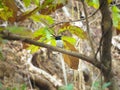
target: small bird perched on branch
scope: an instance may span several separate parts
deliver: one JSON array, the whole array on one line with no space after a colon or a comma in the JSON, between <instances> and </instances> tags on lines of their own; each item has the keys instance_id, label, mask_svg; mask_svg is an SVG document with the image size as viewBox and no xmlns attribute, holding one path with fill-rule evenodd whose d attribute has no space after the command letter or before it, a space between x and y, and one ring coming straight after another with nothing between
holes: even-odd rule
<instances>
[{"instance_id":1,"label":"small bird perched on branch","mask_svg":"<svg viewBox=\"0 0 120 90\"><path fill-rule=\"evenodd\" d=\"M62 36L57 36L55 37L56 41L56 46L62 48L63 48L63 41L61 39Z\"/></svg>"}]
</instances>

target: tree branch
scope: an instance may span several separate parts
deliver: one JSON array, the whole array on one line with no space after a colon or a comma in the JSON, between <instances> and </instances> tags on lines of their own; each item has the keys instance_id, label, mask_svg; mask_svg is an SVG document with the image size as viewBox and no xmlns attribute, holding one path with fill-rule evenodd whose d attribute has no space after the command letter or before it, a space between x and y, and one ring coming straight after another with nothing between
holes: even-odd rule
<instances>
[{"instance_id":1,"label":"tree branch","mask_svg":"<svg viewBox=\"0 0 120 90\"><path fill-rule=\"evenodd\" d=\"M57 25L64 23L69 23L81 21L86 20L86 16L85 18L83 18L76 20L71 21L73 20L65 21L63 21L53 24L50 26L48 27L51 28ZM92 13L92 14L87 17L88 18L90 18L96 14L99 10L99 7L97 10Z\"/></svg>"},{"instance_id":2,"label":"tree branch","mask_svg":"<svg viewBox=\"0 0 120 90\"><path fill-rule=\"evenodd\" d=\"M56 47L46 44L39 42L36 41L31 39L32 38L28 38L14 34L11 33L6 30L0 32L0 37L4 39L10 40L14 40L21 41L26 43L31 44L42 47L50 49L54 51L61 52L62 53L76 57L86 61L87 62L91 63L92 64L98 68L100 68L100 62L96 61L94 57L91 57L83 55L77 52L72 51L63 49L61 48Z\"/></svg>"}]
</instances>

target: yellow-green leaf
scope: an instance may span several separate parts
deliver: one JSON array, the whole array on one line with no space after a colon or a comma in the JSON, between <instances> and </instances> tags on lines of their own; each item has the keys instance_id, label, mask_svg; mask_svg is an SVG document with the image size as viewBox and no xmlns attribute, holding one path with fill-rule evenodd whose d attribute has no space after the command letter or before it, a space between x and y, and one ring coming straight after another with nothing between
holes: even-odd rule
<instances>
[{"instance_id":1,"label":"yellow-green leaf","mask_svg":"<svg viewBox=\"0 0 120 90\"><path fill-rule=\"evenodd\" d=\"M30 45L27 49L31 51L32 54L36 52L40 49L40 47L32 45Z\"/></svg>"},{"instance_id":2,"label":"yellow-green leaf","mask_svg":"<svg viewBox=\"0 0 120 90\"><path fill-rule=\"evenodd\" d=\"M4 8L1 8L4 10L0 11L0 19L4 20L8 20L9 18L13 16L13 12L8 9L8 7L4 6Z\"/></svg>"},{"instance_id":3,"label":"yellow-green leaf","mask_svg":"<svg viewBox=\"0 0 120 90\"><path fill-rule=\"evenodd\" d=\"M32 14L31 19L33 19L33 21L37 22L41 22L46 25L50 25L54 23L54 20L51 16L47 15L33 15Z\"/></svg>"},{"instance_id":4,"label":"yellow-green leaf","mask_svg":"<svg viewBox=\"0 0 120 90\"><path fill-rule=\"evenodd\" d=\"M75 45L76 41L77 40L71 37L66 36L62 36L62 40L65 41L69 42L70 44Z\"/></svg>"},{"instance_id":5,"label":"yellow-green leaf","mask_svg":"<svg viewBox=\"0 0 120 90\"><path fill-rule=\"evenodd\" d=\"M27 8L29 5L30 5L31 1L32 0L23 0L24 3Z\"/></svg>"},{"instance_id":6,"label":"yellow-green leaf","mask_svg":"<svg viewBox=\"0 0 120 90\"><path fill-rule=\"evenodd\" d=\"M97 9L99 8L99 0L86 0L86 1L88 5L93 7Z\"/></svg>"},{"instance_id":7,"label":"yellow-green leaf","mask_svg":"<svg viewBox=\"0 0 120 90\"><path fill-rule=\"evenodd\" d=\"M113 5L111 9L112 11L112 15L113 25L117 28L119 28L120 26L119 27L120 17L120 9L118 7L114 6Z\"/></svg>"},{"instance_id":8,"label":"yellow-green leaf","mask_svg":"<svg viewBox=\"0 0 120 90\"><path fill-rule=\"evenodd\" d=\"M80 27L74 26L69 25L69 26L64 27L59 30L59 33L61 33L67 30L68 30L73 34L74 34L80 38L82 39L86 39L86 32L85 34L84 29L83 31Z\"/></svg>"}]
</instances>

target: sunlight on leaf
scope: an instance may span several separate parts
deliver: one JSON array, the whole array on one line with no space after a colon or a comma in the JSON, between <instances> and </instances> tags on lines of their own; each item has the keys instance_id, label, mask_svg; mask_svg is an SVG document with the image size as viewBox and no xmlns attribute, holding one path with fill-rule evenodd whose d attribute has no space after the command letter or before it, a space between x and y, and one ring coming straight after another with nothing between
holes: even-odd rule
<instances>
[{"instance_id":1,"label":"sunlight on leaf","mask_svg":"<svg viewBox=\"0 0 120 90\"><path fill-rule=\"evenodd\" d=\"M3 11L4 9L5 8L0 8L0 11Z\"/></svg>"},{"instance_id":2,"label":"sunlight on leaf","mask_svg":"<svg viewBox=\"0 0 120 90\"><path fill-rule=\"evenodd\" d=\"M48 27L44 27L42 28L41 28L37 30L33 33L33 38L37 38L38 37L43 38L50 39L52 35L51 32L52 34L52 29L51 31Z\"/></svg>"},{"instance_id":3,"label":"sunlight on leaf","mask_svg":"<svg viewBox=\"0 0 120 90\"><path fill-rule=\"evenodd\" d=\"M116 6L112 6L112 11L117 13L120 12L120 9Z\"/></svg>"},{"instance_id":4,"label":"sunlight on leaf","mask_svg":"<svg viewBox=\"0 0 120 90\"><path fill-rule=\"evenodd\" d=\"M53 38L52 37L49 41L52 46L56 46L56 40Z\"/></svg>"},{"instance_id":5,"label":"sunlight on leaf","mask_svg":"<svg viewBox=\"0 0 120 90\"><path fill-rule=\"evenodd\" d=\"M65 41L69 42L70 44L75 45L76 41L77 40L71 37L66 36L62 36L62 40Z\"/></svg>"},{"instance_id":6,"label":"sunlight on leaf","mask_svg":"<svg viewBox=\"0 0 120 90\"><path fill-rule=\"evenodd\" d=\"M86 0L86 1L88 5L93 7L97 9L99 8L99 0Z\"/></svg>"},{"instance_id":7,"label":"sunlight on leaf","mask_svg":"<svg viewBox=\"0 0 120 90\"><path fill-rule=\"evenodd\" d=\"M32 54L36 52L40 49L40 47L33 45L31 45L26 49L30 50L30 51Z\"/></svg>"},{"instance_id":8,"label":"sunlight on leaf","mask_svg":"<svg viewBox=\"0 0 120 90\"><path fill-rule=\"evenodd\" d=\"M115 27L119 29L120 28L119 24L120 20L120 9L118 7L114 6L112 6L111 11L112 9L112 14L113 24Z\"/></svg>"}]
</instances>

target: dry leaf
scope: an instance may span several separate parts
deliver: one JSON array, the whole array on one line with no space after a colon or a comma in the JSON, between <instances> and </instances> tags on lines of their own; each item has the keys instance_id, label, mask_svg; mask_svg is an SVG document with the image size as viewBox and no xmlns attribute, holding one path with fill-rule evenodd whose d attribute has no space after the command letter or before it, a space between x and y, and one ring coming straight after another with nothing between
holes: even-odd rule
<instances>
[{"instance_id":1,"label":"dry leaf","mask_svg":"<svg viewBox=\"0 0 120 90\"><path fill-rule=\"evenodd\" d=\"M16 22L15 21L17 17L17 11L19 10L17 6L16 5L14 0L5 0L3 1L5 5L9 8L9 10L13 12L13 16L8 19L8 21L12 22Z\"/></svg>"},{"instance_id":2,"label":"dry leaf","mask_svg":"<svg viewBox=\"0 0 120 90\"><path fill-rule=\"evenodd\" d=\"M67 63L70 68L74 69L78 69L79 62L79 58L74 57L69 55L63 54L64 59L65 63ZM65 48L69 48L69 50L73 51L77 51L75 47L73 47L75 46L66 41L64 41L66 45L65 44Z\"/></svg>"}]
</instances>

